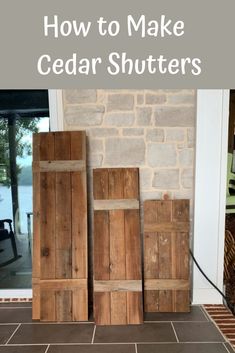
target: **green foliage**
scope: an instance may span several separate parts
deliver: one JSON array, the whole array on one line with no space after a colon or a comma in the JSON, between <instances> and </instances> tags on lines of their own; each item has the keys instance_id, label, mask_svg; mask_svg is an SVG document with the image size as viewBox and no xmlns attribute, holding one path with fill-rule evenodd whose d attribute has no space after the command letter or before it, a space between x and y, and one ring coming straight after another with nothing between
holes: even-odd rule
<instances>
[{"instance_id":1,"label":"green foliage","mask_svg":"<svg viewBox=\"0 0 235 353\"><path fill-rule=\"evenodd\" d=\"M32 154L32 147L30 142L23 138L31 133L38 132L38 128L37 125L40 119L41 118L36 118L32 119L28 118L20 118L16 120L16 153L17 157L23 157ZM9 154L8 131L8 120L0 117L0 184L7 186L10 186L10 177L9 158ZM21 170L21 166L17 165L17 175L19 175Z\"/></svg>"}]
</instances>

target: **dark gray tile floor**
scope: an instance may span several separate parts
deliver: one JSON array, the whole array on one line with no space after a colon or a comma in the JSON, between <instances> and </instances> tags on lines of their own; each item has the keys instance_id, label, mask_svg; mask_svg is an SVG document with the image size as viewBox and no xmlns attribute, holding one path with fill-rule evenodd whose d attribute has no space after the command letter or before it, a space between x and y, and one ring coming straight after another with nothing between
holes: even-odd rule
<instances>
[{"instance_id":1,"label":"dark gray tile floor","mask_svg":"<svg viewBox=\"0 0 235 353\"><path fill-rule=\"evenodd\" d=\"M0 353L115 353L230 353L234 352L231 347L208 317L200 306L193 306L190 313L175 314L165 313L154 313L145 315L145 323L142 325L120 326L95 326L93 322L83 323L37 323L31 321L31 305L27 303L15 304L10 303L8 304L0 304Z\"/></svg>"}]
</instances>

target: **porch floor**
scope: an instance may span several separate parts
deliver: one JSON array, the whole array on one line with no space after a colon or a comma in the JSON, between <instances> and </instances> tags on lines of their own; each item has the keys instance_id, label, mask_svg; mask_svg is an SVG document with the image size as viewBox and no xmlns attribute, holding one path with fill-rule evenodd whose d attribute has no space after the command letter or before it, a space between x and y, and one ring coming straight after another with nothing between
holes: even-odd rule
<instances>
[{"instance_id":1,"label":"porch floor","mask_svg":"<svg viewBox=\"0 0 235 353\"><path fill-rule=\"evenodd\" d=\"M95 326L93 322L83 323L44 323L32 322L31 317L31 303L2 303L0 306L0 353L77 353L111 353L189 353L224 353L233 352L232 348L219 331L201 306L193 306L191 313L174 314L166 313L157 314L153 313L145 315L145 322L143 325L123 326Z\"/></svg>"}]
</instances>

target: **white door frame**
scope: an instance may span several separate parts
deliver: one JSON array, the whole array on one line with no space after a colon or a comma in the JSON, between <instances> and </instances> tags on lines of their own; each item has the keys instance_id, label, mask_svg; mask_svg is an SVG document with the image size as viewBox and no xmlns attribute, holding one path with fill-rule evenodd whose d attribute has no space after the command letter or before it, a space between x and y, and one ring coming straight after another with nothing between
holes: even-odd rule
<instances>
[{"instance_id":1,"label":"white door frame","mask_svg":"<svg viewBox=\"0 0 235 353\"><path fill-rule=\"evenodd\" d=\"M62 90L57 90L53 89L49 90L48 89L49 101L50 123L50 125L51 131L62 131L63 129L63 107L62 94ZM0 292L0 298L32 298L32 289L1 289Z\"/></svg>"},{"instance_id":2,"label":"white door frame","mask_svg":"<svg viewBox=\"0 0 235 353\"><path fill-rule=\"evenodd\" d=\"M202 268L207 275L220 290L223 290L224 239L225 221L226 185L227 163L228 129L229 105L229 90L198 90L197 95L196 147L195 186L194 225L193 251L195 257ZM205 279L194 265L193 270L193 304L217 304L222 303L222 297Z\"/></svg>"}]
</instances>

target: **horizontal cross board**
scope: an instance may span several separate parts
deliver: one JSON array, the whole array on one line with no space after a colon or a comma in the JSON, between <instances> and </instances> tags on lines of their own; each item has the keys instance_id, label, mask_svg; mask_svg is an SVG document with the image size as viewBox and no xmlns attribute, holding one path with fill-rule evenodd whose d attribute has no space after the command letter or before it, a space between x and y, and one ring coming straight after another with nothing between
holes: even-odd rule
<instances>
[{"instance_id":1,"label":"horizontal cross board","mask_svg":"<svg viewBox=\"0 0 235 353\"><path fill-rule=\"evenodd\" d=\"M36 172L75 172L84 171L85 169L85 161L83 160L60 160L56 161L45 161L33 162L33 171Z\"/></svg>"},{"instance_id":2,"label":"horizontal cross board","mask_svg":"<svg viewBox=\"0 0 235 353\"><path fill-rule=\"evenodd\" d=\"M140 280L115 280L99 281L95 280L94 283L94 291L97 292L115 292L113 291L123 292L127 291L140 292L142 291L142 281Z\"/></svg>"},{"instance_id":3,"label":"horizontal cross board","mask_svg":"<svg viewBox=\"0 0 235 353\"><path fill-rule=\"evenodd\" d=\"M40 285L42 289L53 290L62 290L81 289L86 289L87 287L87 279L50 279L48 280L40 280L33 283L37 284L41 284Z\"/></svg>"},{"instance_id":4,"label":"horizontal cross board","mask_svg":"<svg viewBox=\"0 0 235 353\"><path fill-rule=\"evenodd\" d=\"M135 209L139 209L139 201L136 199L116 199L112 200L94 200L94 209L95 211L100 210L104 211L105 210L122 210Z\"/></svg>"},{"instance_id":5,"label":"horizontal cross board","mask_svg":"<svg viewBox=\"0 0 235 353\"><path fill-rule=\"evenodd\" d=\"M187 280L167 279L146 279L144 283L144 289L147 290L189 290L189 281Z\"/></svg>"},{"instance_id":6,"label":"horizontal cross board","mask_svg":"<svg viewBox=\"0 0 235 353\"><path fill-rule=\"evenodd\" d=\"M185 232L189 232L190 227L189 222L170 222L172 223L167 222L163 222L161 223L156 223L150 224L152 223L146 223L144 226L144 231L147 232L170 232L174 231Z\"/></svg>"}]
</instances>

